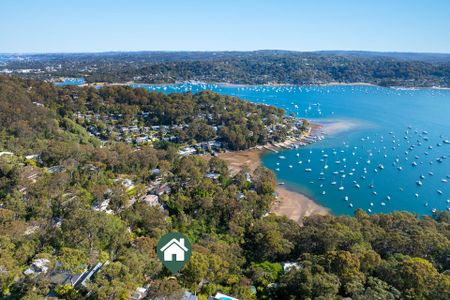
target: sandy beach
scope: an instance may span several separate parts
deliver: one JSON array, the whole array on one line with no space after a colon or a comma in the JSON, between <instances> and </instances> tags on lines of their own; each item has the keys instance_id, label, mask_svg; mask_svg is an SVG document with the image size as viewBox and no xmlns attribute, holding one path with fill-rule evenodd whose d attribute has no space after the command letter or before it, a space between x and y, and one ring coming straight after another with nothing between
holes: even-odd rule
<instances>
[{"instance_id":1,"label":"sandy beach","mask_svg":"<svg viewBox=\"0 0 450 300\"><path fill-rule=\"evenodd\" d=\"M313 200L303 194L291 191L282 186L276 186L277 199L272 208L272 212L278 215L282 215L301 224L303 223L303 218L313 215L324 215L329 214L329 210L313 201ZM243 166L247 166L252 171L256 169L261 163L261 156L266 150L262 148L257 150L256 148L251 150L232 152L221 153L217 156L228 163L231 174L236 174Z\"/></svg>"},{"instance_id":2,"label":"sandy beach","mask_svg":"<svg viewBox=\"0 0 450 300\"><path fill-rule=\"evenodd\" d=\"M318 204L313 200L306 196L302 194L297 192L291 191L281 186L277 186L276 191L278 197L275 203L272 208L272 210L275 214L280 215L286 216L290 219L295 221L300 224L302 224L304 218L309 216L316 215L326 215L330 213L328 209Z\"/></svg>"}]
</instances>

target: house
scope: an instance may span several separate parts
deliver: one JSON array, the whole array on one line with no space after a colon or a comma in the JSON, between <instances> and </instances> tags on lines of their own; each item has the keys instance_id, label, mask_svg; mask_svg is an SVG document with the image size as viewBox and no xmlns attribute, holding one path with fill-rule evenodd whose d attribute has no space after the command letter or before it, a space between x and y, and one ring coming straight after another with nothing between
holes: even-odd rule
<instances>
[{"instance_id":1,"label":"house","mask_svg":"<svg viewBox=\"0 0 450 300\"><path fill-rule=\"evenodd\" d=\"M149 141L148 137L147 136L143 136L141 137L137 137L135 140L136 143L139 144L145 143Z\"/></svg>"},{"instance_id":2,"label":"house","mask_svg":"<svg viewBox=\"0 0 450 300\"><path fill-rule=\"evenodd\" d=\"M130 297L129 299L132 300L140 300L145 298L147 294L148 290L147 288L143 287L138 287L133 293Z\"/></svg>"},{"instance_id":3,"label":"house","mask_svg":"<svg viewBox=\"0 0 450 300\"><path fill-rule=\"evenodd\" d=\"M39 225L31 225L27 226L23 234L26 235L30 235L36 233L39 229Z\"/></svg>"},{"instance_id":4,"label":"house","mask_svg":"<svg viewBox=\"0 0 450 300\"><path fill-rule=\"evenodd\" d=\"M205 177L210 179L217 180L220 176L220 174L211 172L210 172L206 174Z\"/></svg>"},{"instance_id":5,"label":"house","mask_svg":"<svg viewBox=\"0 0 450 300\"><path fill-rule=\"evenodd\" d=\"M164 261L184 261L185 257L185 252L189 251L188 250L185 246L185 241L183 237L178 240L174 238L174 239L170 240L167 244L162 247L160 251L164 253Z\"/></svg>"},{"instance_id":6,"label":"house","mask_svg":"<svg viewBox=\"0 0 450 300\"><path fill-rule=\"evenodd\" d=\"M5 152L0 152L0 156L7 155L13 155L15 154L11 152L7 152L3 151Z\"/></svg>"},{"instance_id":7,"label":"house","mask_svg":"<svg viewBox=\"0 0 450 300\"><path fill-rule=\"evenodd\" d=\"M30 155L26 155L25 158L27 160L37 160L41 157L40 156L39 154L34 154Z\"/></svg>"},{"instance_id":8,"label":"house","mask_svg":"<svg viewBox=\"0 0 450 300\"><path fill-rule=\"evenodd\" d=\"M34 259L30 267L25 270L24 273L26 275L39 274L43 273L44 274L48 272L50 262L48 259L43 258L39 259Z\"/></svg>"},{"instance_id":9,"label":"house","mask_svg":"<svg viewBox=\"0 0 450 300\"><path fill-rule=\"evenodd\" d=\"M101 211L106 213L108 214L112 214L114 210L108 209L110 201L110 199L106 199L101 202L97 203L93 206L93 210L97 211Z\"/></svg>"},{"instance_id":10,"label":"house","mask_svg":"<svg viewBox=\"0 0 450 300\"><path fill-rule=\"evenodd\" d=\"M49 168L48 167L48 172L52 174L55 173L60 173L66 170L65 169L65 168L61 166L53 166Z\"/></svg>"},{"instance_id":11,"label":"house","mask_svg":"<svg viewBox=\"0 0 450 300\"><path fill-rule=\"evenodd\" d=\"M179 149L179 154L183 156L191 155L192 154L196 153L196 149L192 147L186 147L184 148L180 150Z\"/></svg>"},{"instance_id":12,"label":"house","mask_svg":"<svg viewBox=\"0 0 450 300\"><path fill-rule=\"evenodd\" d=\"M159 176L161 174L161 170L157 168L153 168L151 172L153 176Z\"/></svg>"},{"instance_id":13,"label":"house","mask_svg":"<svg viewBox=\"0 0 450 300\"><path fill-rule=\"evenodd\" d=\"M105 266L109 264L109 260L104 263L98 262L97 264L92 267L82 274L81 275L75 283L74 285L75 287L79 287L80 285L86 287L88 282L92 280L99 271Z\"/></svg>"},{"instance_id":14,"label":"house","mask_svg":"<svg viewBox=\"0 0 450 300\"><path fill-rule=\"evenodd\" d=\"M297 263L295 262L284 262L283 264L282 262L283 271L287 272L288 271L291 269L299 269L300 267L301 266Z\"/></svg>"},{"instance_id":15,"label":"house","mask_svg":"<svg viewBox=\"0 0 450 300\"><path fill-rule=\"evenodd\" d=\"M170 194L171 190L170 186L166 183L161 185L157 187L156 186L155 193L156 195L160 196L164 194Z\"/></svg>"},{"instance_id":16,"label":"house","mask_svg":"<svg viewBox=\"0 0 450 300\"><path fill-rule=\"evenodd\" d=\"M87 286L88 282L92 280L99 271L105 266L109 264L109 260L104 263L99 262L90 268L85 270L81 273L74 274L69 271L65 270L59 270L56 267L47 277L52 285L54 287L58 285L69 285L73 287L77 290ZM58 298L53 288L46 297L48 298Z\"/></svg>"},{"instance_id":17,"label":"house","mask_svg":"<svg viewBox=\"0 0 450 300\"><path fill-rule=\"evenodd\" d=\"M209 295L208 300L239 300L239 299L223 294L219 292L218 292L214 295L216 296L210 296Z\"/></svg>"},{"instance_id":18,"label":"house","mask_svg":"<svg viewBox=\"0 0 450 300\"><path fill-rule=\"evenodd\" d=\"M137 126L133 126L129 128L130 132L135 133L139 133L140 131L140 130Z\"/></svg>"},{"instance_id":19,"label":"house","mask_svg":"<svg viewBox=\"0 0 450 300\"><path fill-rule=\"evenodd\" d=\"M182 296L181 300L198 300L198 297L195 295L186 290L185 291L183 297Z\"/></svg>"},{"instance_id":20,"label":"house","mask_svg":"<svg viewBox=\"0 0 450 300\"><path fill-rule=\"evenodd\" d=\"M150 206L158 206L159 204L159 197L156 195L148 194L142 198L142 201Z\"/></svg>"},{"instance_id":21,"label":"house","mask_svg":"<svg viewBox=\"0 0 450 300\"><path fill-rule=\"evenodd\" d=\"M134 182L131 180L126 178L122 180L122 184L126 189L128 191L134 188Z\"/></svg>"},{"instance_id":22,"label":"house","mask_svg":"<svg viewBox=\"0 0 450 300\"><path fill-rule=\"evenodd\" d=\"M216 149L218 149L222 148L223 144L221 142L213 140L214 141L209 141L208 144L211 148Z\"/></svg>"}]
</instances>

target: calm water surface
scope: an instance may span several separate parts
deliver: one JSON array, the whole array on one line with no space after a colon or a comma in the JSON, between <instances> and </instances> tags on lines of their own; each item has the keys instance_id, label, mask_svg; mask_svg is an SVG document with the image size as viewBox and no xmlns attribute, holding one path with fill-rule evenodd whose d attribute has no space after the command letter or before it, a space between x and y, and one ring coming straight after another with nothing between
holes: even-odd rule
<instances>
[{"instance_id":1,"label":"calm water surface","mask_svg":"<svg viewBox=\"0 0 450 300\"><path fill-rule=\"evenodd\" d=\"M335 130L331 131L324 140L304 148L292 150L284 150L279 153L266 153L263 157L263 164L276 173L278 181L284 182L289 189L304 193L330 209L335 214L352 214L356 208L361 208L368 212L389 212L395 210L406 210L429 215L433 209L446 210L450 208L450 157L450 145L443 142L450 139L450 91L427 89L407 90L366 86L277 87L255 86L246 87L197 84L180 84L178 85L144 85L147 89L165 92L197 91L207 89L229 95L238 96L252 102L269 104L286 109L288 113L293 112L299 117L305 117L323 124L334 124ZM304 170L311 169L311 173Z\"/></svg>"}]
</instances>

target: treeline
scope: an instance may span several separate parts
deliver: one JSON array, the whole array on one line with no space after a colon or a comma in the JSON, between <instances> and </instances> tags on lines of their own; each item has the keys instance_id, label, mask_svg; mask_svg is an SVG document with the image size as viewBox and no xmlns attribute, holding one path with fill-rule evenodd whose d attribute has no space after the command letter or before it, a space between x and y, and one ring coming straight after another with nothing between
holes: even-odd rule
<instances>
[{"instance_id":1,"label":"treeline","mask_svg":"<svg viewBox=\"0 0 450 300\"><path fill-rule=\"evenodd\" d=\"M46 136L66 136L68 131L74 134L70 137L84 143L96 141L83 130L90 126L111 130L107 126L129 126L133 125L150 126L165 125L171 127L178 125L173 131L180 142L200 142L216 139L224 143L228 149L240 150L272 142L284 141L291 126L285 119L285 110L271 106L254 104L237 98L206 91L195 94L189 93L173 93L169 95L149 91L143 88L133 88L126 86L111 86L100 89L72 86L58 87L35 80L23 81L6 77L0 77L0 83L4 99L0 104L2 117L0 124L6 134L13 134L15 138L3 140L13 147L16 142L39 145L39 138ZM76 113L85 114L95 114L99 118L74 118ZM30 121L23 122L24 118ZM105 136L105 140L111 137ZM62 127L66 132L60 130Z\"/></svg>"},{"instance_id":2,"label":"treeline","mask_svg":"<svg viewBox=\"0 0 450 300\"><path fill-rule=\"evenodd\" d=\"M222 82L241 84L319 84L333 82L362 82L386 86L435 86L450 87L450 61L447 56L401 54L352 52L300 52L278 51L257 51L255 52L185 52L165 53L155 52L79 54L53 55L37 55L21 61L9 61L5 66L14 70L26 68L42 69L40 73L21 74L21 76L44 79L60 76L83 77L89 82L126 82L131 81L149 83L169 83L189 81ZM44 70L48 66L57 68L51 71Z\"/></svg>"},{"instance_id":3,"label":"treeline","mask_svg":"<svg viewBox=\"0 0 450 300\"><path fill-rule=\"evenodd\" d=\"M137 287L148 285L147 299L179 299L186 288L203 300L218 291L243 299L341 299L348 296L354 299L448 299L450 291L450 233L448 212L422 217L409 213L378 214L370 216L359 210L354 217L317 216L307 219L302 227L286 218L269 214L274 199L275 179L273 172L261 167L252 172L245 169L235 175L231 175L225 162L215 158L208 160L195 156L180 157L172 144L157 149L146 145L137 148L123 143L115 143L101 146L81 128L68 130L62 121L72 105L78 111L79 101L65 96L69 89L55 89L51 86L20 80L2 79L0 86L1 155L0 161L0 286L2 299L42 299L51 292L62 299L127 299ZM173 278L155 256L155 246L160 236L170 231L178 231L187 235L193 244L193 254L188 264ZM87 267L109 261L86 286L76 288L59 282L55 274L78 274ZM142 200L149 188L157 183L166 185L170 191L159 196L160 205L150 205ZM23 273L37 259L48 259L48 272L29 275ZM103 99L100 93L107 93L113 105L125 98L112 96L117 89L102 91L82 90ZM110 213L94 210L92 206L107 199ZM135 183L132 190L120 184L125 178ZM45 107L37 106L32 102L45 103ZM39 157L25 158L30 154L39 154ZM58 170L50 171L52 166L60 166Z\"/></svg>"}]
</instances>

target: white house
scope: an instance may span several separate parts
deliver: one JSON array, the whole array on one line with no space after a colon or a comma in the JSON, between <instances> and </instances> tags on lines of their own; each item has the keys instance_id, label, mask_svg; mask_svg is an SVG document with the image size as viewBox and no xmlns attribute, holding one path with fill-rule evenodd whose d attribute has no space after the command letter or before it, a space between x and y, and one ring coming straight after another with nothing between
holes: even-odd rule
<instances>
[{"instance_id":1,"label":"white house","mask_svg":"<svg viewBox=\"0 0 450 300\"><path fill-rule=\"evenodd\" d=\"M180 240L178 240L174 238L174 239L170 240L167 244L162 247L160 251L164 252L164 261L173 261L175 256L175 261L184 261L185 257L185 252L189 251L188 250L185 246L185 242L184 238L180 238Z\"/></svg>"}]
</instances>

